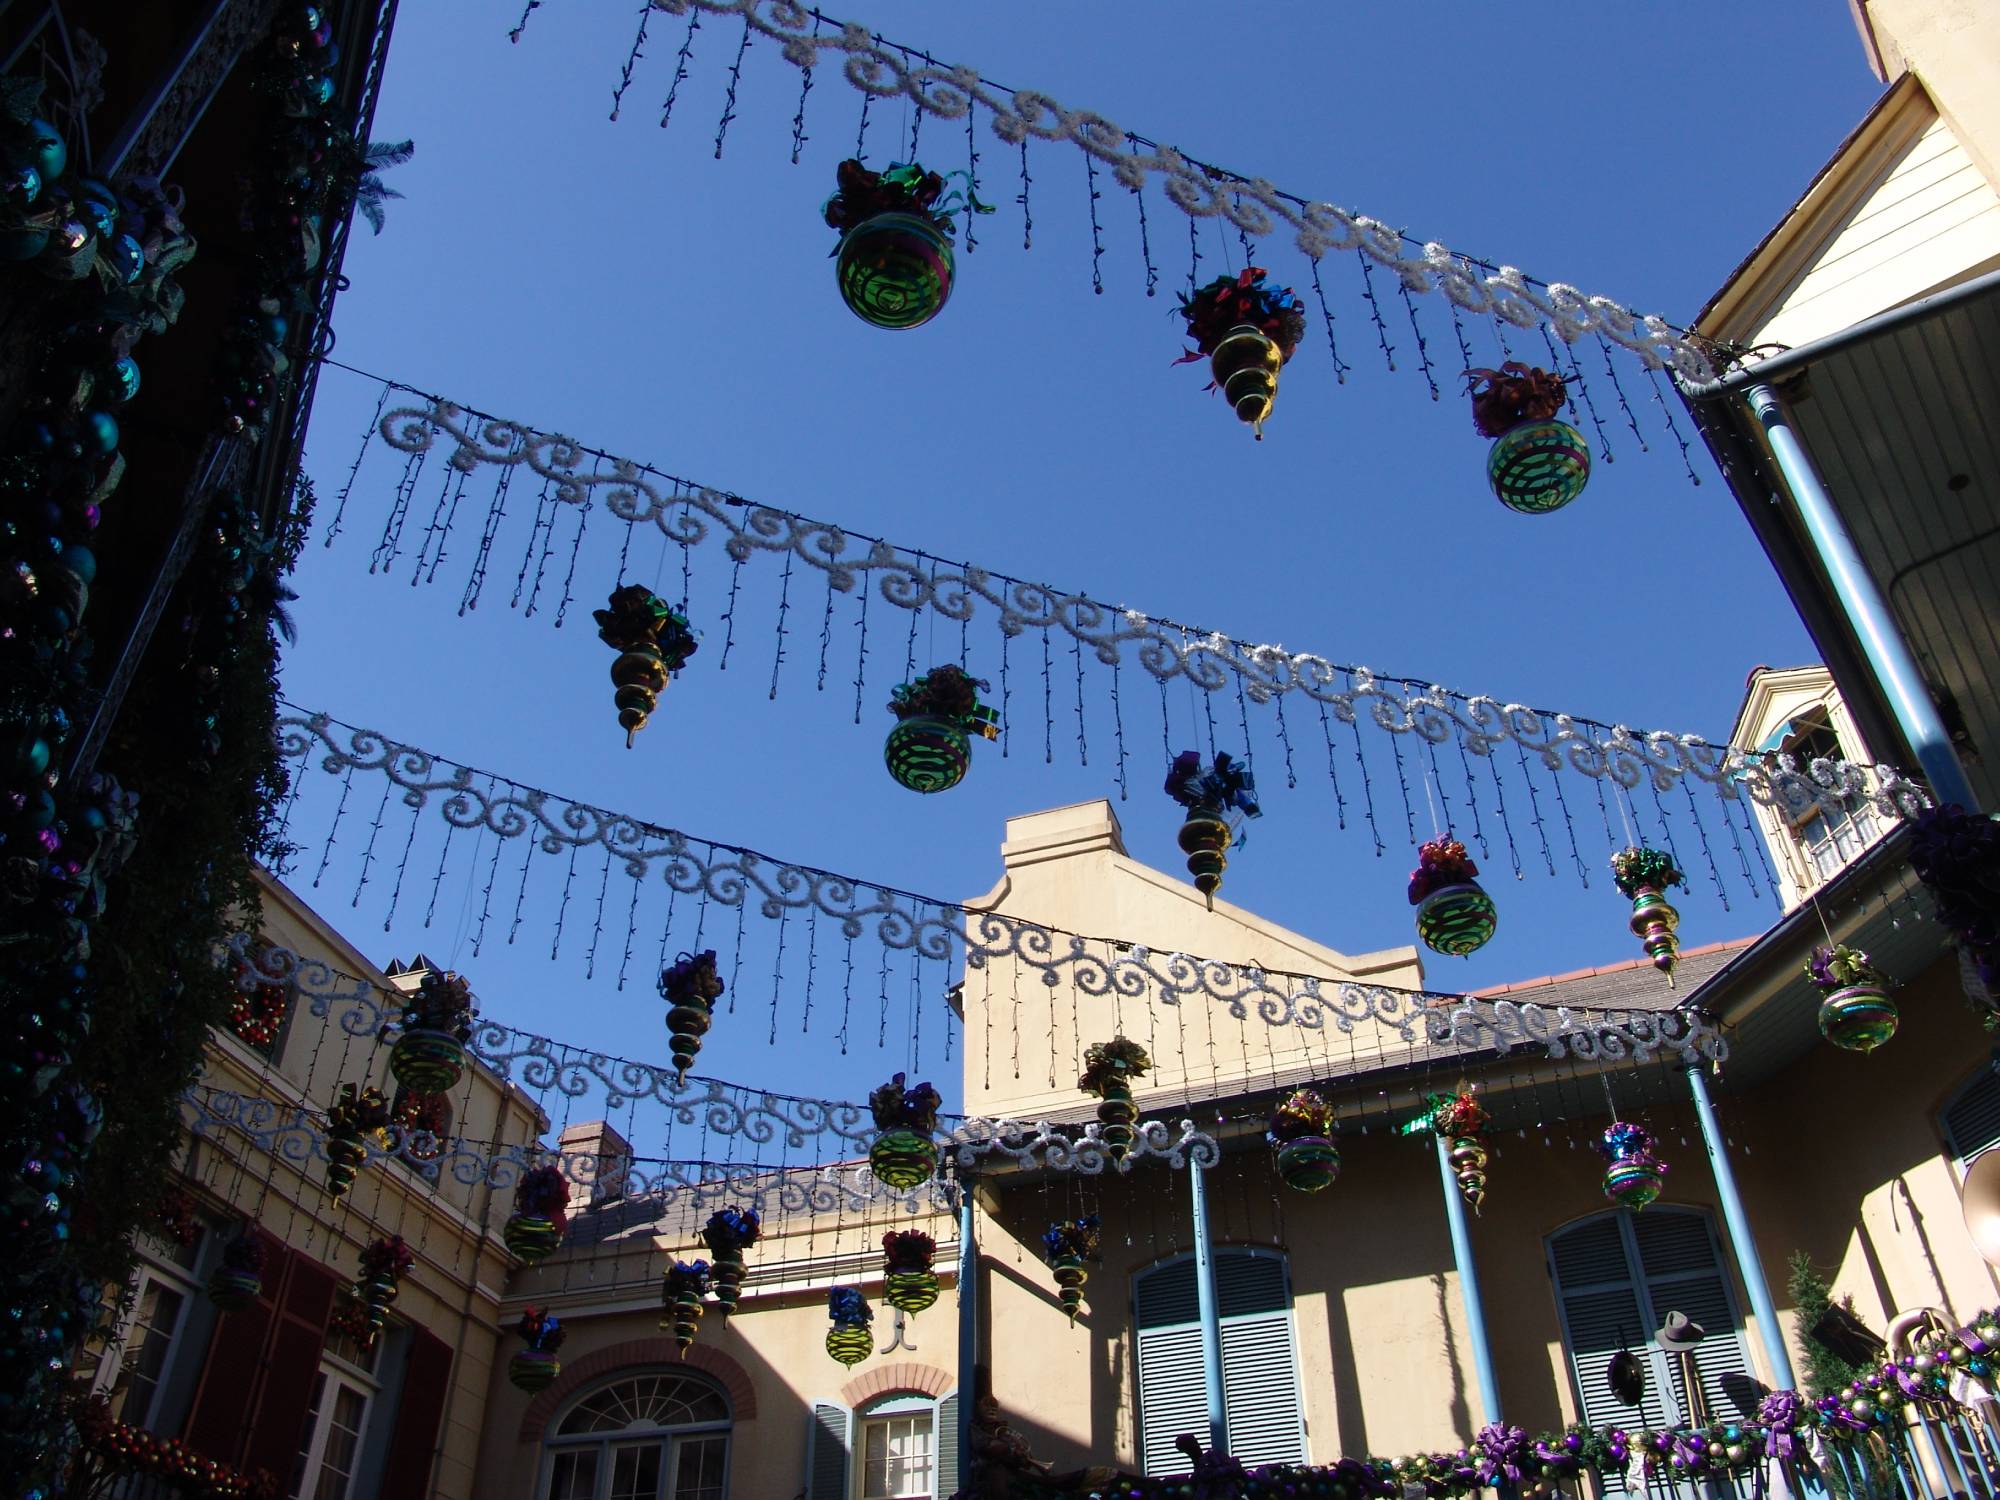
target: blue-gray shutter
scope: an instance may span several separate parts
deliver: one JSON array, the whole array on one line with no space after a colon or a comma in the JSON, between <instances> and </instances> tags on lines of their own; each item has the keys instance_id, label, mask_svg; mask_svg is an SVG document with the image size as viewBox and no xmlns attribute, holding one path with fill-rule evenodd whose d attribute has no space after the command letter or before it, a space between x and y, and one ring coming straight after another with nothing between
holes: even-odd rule
<instances>
[{"instance_id":1,"label":"blue-gray shutter","mask_svg":"<svg viewBox=\"0 0 2000 1500\"><path fill-rule=\"evenodd\" d=\"M850 1409L837 1403L817 1401L813 1406L810 1419L806 1468L806 1500L847 1500L850 1468L850 1439L852 1416Z\"/></svg>"},{"instance_id":2,"label":"blue-gray shutter","mask_svg":"<svg viewBox=\"0 0 2000 1500\"><path fill-rule=\"evenodd\" d=\"M959 1490L959 1394L952 1391L936 1403L934 1419L934 1452L936 1456L936 1476L933 1487L935 1495L944 1500Z\"/></svg>"},{"instance_id":3,"label":"blue-gray shutter","mask_svg":"<svg viewBox=\"0 0 2000 1500\"><path fill-rule=\"evenodd\" d=\"M1631 1225L1653 1313L1650 1327L1657 1330L1671 1311L1679 1311L1703 1326L1706 1336L1694 1355L1707 1408L1712 1420L1744 1419L1754 1415L1755 1400L1738 1404L1753 1375L1712 1224L1704 1213L1669 1210L1663 1214L1651 1209L1634 1217ZM1688 1408L1680 1377L1680 1360L1668 1360L1675 1377L1675 1393L1684 1413Z\"/></svg>"},{"instance_id":4,"label":"blue-gray shutter","mask_svg":"<svg viewBox=\"0 0 2000 1500\"><path fill-rule=\"evenodd\" d=\"M1960 1090L1943 1111L1942 1122L1949 1149L1963 1166L2000 1140L2000 1077L1989 1067L1982 1067L1978 1075Z\"/></svg>"}]
</instances>

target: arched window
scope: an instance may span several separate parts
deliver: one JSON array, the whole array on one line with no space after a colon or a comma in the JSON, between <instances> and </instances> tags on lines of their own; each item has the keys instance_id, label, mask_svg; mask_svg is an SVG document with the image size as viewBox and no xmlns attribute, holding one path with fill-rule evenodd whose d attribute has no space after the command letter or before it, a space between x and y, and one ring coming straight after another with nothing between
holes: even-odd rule
<instances>
[{"instance_id":1,"label":"arched window","mask_svg":"<svg viewBox=\"0 0 2000 1500\"><path fill-rule=\"evenodd\" d=\"M1282 1254L1270 1251L1223 1248L1214 1257L1221 1340L1222 1374L1230 1453L1249 1465L1307 1461L1287 1262ZM1181 1434L1193 1434L1207 1447L1207 1415L1194 1263L1190 1255L1166 1262L1139 1274L1134 1280L1141 1468L1147 1476L1187 1473L1190 1462L1173 1444Z\"/></svg>"},{"instance_id":2,"label":"arched window","mask_svg":"<svg viewBox=\"0 0 2000 1500\"><path fill-rule=\"evenodd\" d=\"M543 1500L725 1500L731 1413L720 1389L692 1373L659 1371L623 1375L574 1402L552 1426L545 1441Z\"/></svg>"},{"instance_id":3,"label":"arched window","mask_svg":"<svg viewBox=\"0 0 2000 1500\"><path fill-rule=\"evenodd\" d=\"M2000 1075L1989 1065L1984 1066L1953 1095L1941 1112L1940 1120L1946 1146L1962 1168L2000 1141Z\"/></svg>"},{"instance_id":4,"label":"arched window","mask_svg":"<svg viewBox=\"0 0 2000 1500\"><path fill-rule=\"evenodd\" d=\"M1694 1354L1702 1393L1713 1421L1740 1418L1749 1370L1739 1317L1708 1215L1698 1210L1659 1205L1637 1214L1615 1209L1586 1219L1549 1236L1548 1251L1569 1361L1584 1420L1597 1426L1662 1426L1687 1421L1689 1406L1679 1364L1654 1344L1654 1335L1671 1312L1679 1311L1703 1327L1706 1335ZM1610 1358L1624 1347L1638 1356L1645 1371L1645 1394L1640 1407L1627 1406L1612 1393L1606 1376Z\"/></svg>"}]
</instances>

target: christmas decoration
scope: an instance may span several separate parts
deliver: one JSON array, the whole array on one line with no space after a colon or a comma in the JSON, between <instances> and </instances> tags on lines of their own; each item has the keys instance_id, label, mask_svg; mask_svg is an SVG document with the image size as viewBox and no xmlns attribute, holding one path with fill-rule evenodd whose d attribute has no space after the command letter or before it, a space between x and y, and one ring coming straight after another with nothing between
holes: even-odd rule
<instances>
[{"instance_id":1,"label":"christmas decoration","mask_svg":"<svg viewBox=\"0 0 2000 1500\"><path fill-rule=\"evenodd\" d=\"M837 190L821 209L826 224L840 232L834 253L841 298L859 318L877 327L893 330L915 328L935 317L950 297L954 274L954 211L993 212L967 191L945 195L946 178L915 163L895 163L878 173L849 158L837 167Z\"/></svg>"},{"instance_id":2,"label":"christmas decoration","mask_svg":"<svg viewBox=\"0 0 2000 1500\"><path fill-rule=\"evenodd\" d=\"M337 1200L346 1194L367 1157L366 1144L371 1141L386 1145L389 1120L388 1104L381 1092L374 1087L345 1083L328 1115L327 1138L327 1184L329 1195Z\"/></svg>"},{"instance_id":3,"label":"christmas decoration","mask_svg":"<svg viewBox=\"0 0 2000 1500\"><path fill-rule=\"evenodd\" d=\"M659 1325L662 1330L671 1330L678 1350L683 1351L695 1340L703 1310L702 1300L709 1290L711 1272L708 1262L702 1259L686 1262L674 1259L663 1277L662 1301L668 1312Z\"/></svg>"},{"instance_id":4,"label":"christmas decoration","mask_svg":"<svg viewBox=\"0 0 2000 1500\"><path fill-rule=\"evenodd\" d=\"M1214 388L1218 387L1241 421L1251 424L1257 440L1275 399L1280 369L1292 356L1304 334L1305 316L1302 301L1288 288L1269 286L1263 268L1247 267L1236 276L1222 276L1181 299L1180 313L1187 323L1187 335L1197 346L1175 362L1180 364L1209 358Z\"/></svg>"},{"instance_id":5,"label":"christmas decoration","mask_svg":"<svg viewBox=\"0 0 2000 1500\"><path fill-rule=\"evenodd\" d=\"M702 1040L712 1021L715 1000L725 991L719 975L716 950L705 950L697 954L681 953L675 962L662 972L657 987L669 1006L667 1019L676 1083L684 1079L700 1049Z\"/></svg>"},{"instance_id":6,"label":"christmas decoration","mask_svg":"<svg viewBox=\"0 0 2000 1500\"><path fill-rule=\"evenodd\" d=\"M1095 1262L1099 1256L1101 1232L1097 1215L1087 1215L1053 1224L1042 1235L1044 1257L1050 1266L1059 1289L1059 1301L1072 1325L1083 1303L1082 1289L1087 1279L1086 1262Z\"/></svg>"},{"instance_id":7,"label":"christmas decoration","mask_svg":"<svg viewBox=\"0 0 2000 1500\"><path fill-rule=\"evenodd\" d=\"M935 1243L931 1236L915 1230L886 1232L882 1241L884 1253L884 1301L890 1306L913 1316L932 1306L939 1295L939 1282L933 1267Z\"/></svg>"},{"instance_id":8,"label":"christmas decoration","mask_svg":"<svg viewBox=\"0 0 2000 1500\"><path fill-rule=\"evenodd\" d=\"M1686 883L1670 854L1643 846L1633 846L1614 854L1611 861L1615 884L1632 901L1631 930L1639 938L1654 966L1667 977L1670 987L1678 952L1677 928L1680 914L1666 899L1665 889Z\"/></svg>"},{"instance_id":9,"label":"christmas decoration","mask_svg":"<svg viewBox=\"0 0 2000 1500\"><path fill-rule=\"evenodd\" d=\"M400 1150L405 1159L421 1162L432 1161L443 1155L447 1147L452 1118L449 1100L445 1096L417 1094L406 1088L399 1090L391 1108L391 1125L401 1138Z\"/></svg>"},{"instance_id":10,"label":"christmas decoration","mask_svg":"<svg viewBox=\"0 0 2000 1500\"><path fill-rule=\"evenodd\" d=\"M202 1225L196 1202L185 1190L175 1186L170 1186L161 1193L154 1210L154 1226L162 1238L182 1248L193 1247L201 1239Z\"/></svg>"},{"instance_id":11,"label":"christmas decoration","mask_svg":"<svg viewBox=\"0 0 2000 1500\"><path fill-rule=\"evenodd\" d=\"M1950 932L1959 949L1967 996L1981 1012L1988 1030L2000 1028L2000 819L1968 813L1954 804L1922 810L1915 818L1910 848L1911 865L1933 898L1938 919Z\"/></svg>"},{"instance_id":12,"label":"christmas decoration","mask_svg":"<svg viewBox=\"0 0 2000 1500\"><path fill-rule=\"evenodd\" d=\"M1107 1043L1092 1043L1085 1052L1085 1069L1078 1083L1079 1089L1100 1099L1096 1114L1101 1123L1100 1136L1113 1163L1122 1161L1131 1148L1138 1111L1133 1103L1132 1084L1152 1067L1151 1060L1143 1047L1120 1035Z\"/></svg>"},{"instance_id":13,"label":"christmas decoration","mask_svg":"<svg viewBox=\"0 0 2000 1500\"><path fill-rule=\"evenodd\" d=\"M106 1395L92 1394L70 1404L70 1415L79 1449L67 1489L41 1494L65 1493L80 1496L127 1493L127 1488L112 1489L120 1476L144 1476L153 1483L129 1487L134 1491L158 1486L191 1500L274 1500L279 1493L277 1481L267 1469L249 1476L199 1453L178 1439L163 1439L150 1432L113 1419Z\"/></svg>"},{"instance_id":14,"label":"christmas decoration","mask_svg":"<svg viewBox=\"0 0 2000 1500\"><path fill-rule=\"evenodd\" d=\"M601 640L620 653L611 668L620 725L627 731L627 748L631 747L637 732L645 726L670 678L681 670L699 646L687 619L642 585L616 587L610 595L609 608L593 611Z\"/></svg>"},{"instance_id":15,"label":"christmas decoration","mask_svg":"<svg viewBox=\"0 0 2000 1500\"><path fill-rule=\"evenodd\" d=\"M1887 992L1888 978L1871 963L1866 953L1841 945L1815 947L1803 973L1823 994L1818 1013L1818 1025L1821 1035L1840 1048L1866 1054L1893 1037L1898 1025L1898 1008Z\"/></svg>"},{"instance_id":16,"label":"christmas decoration","mask_svg":"<svg viewBox=\"0 0 2000 1500\"><path fill-rule=\"evenodd\" d=\"M1198 751L1182 751L1173 760L1164 786L1168 796L1188 810L1177 841L1188 857L1187 866L1210 908L1227 864L1226 854L1243 819L1260 816L1251 773L1226 753L1217 753L1210 767L1204 768Z\"/></svg>"},{"instance_id":17,"label":"christmas decoration","mask_svg":"<svg viewBox=\"0 0 2000 1500\"><path fill-rule=\"evenodd\" d=\"M541 1307L527 1305L515 1330L527 1346L515 1351L509 1358L508 1377L513 1385L526 1392L535 1393L545 1389L559 1377L561 1368L558 1352L566 1336L558 1319Z\"/></svg>"},{"instance_id":18,"label":"christmas decoration","mask_svg":"<svg viewBox=\"0 0 2000 1500\"><path fill-rule=\"evenodd\" d=\"M1282 1181L1296 1192L1315 1193L1331 1185L1338 1176L1341 1157L1333 1137L1334 1111L1322 1096L1310 1088L1296 1090L1275 1108L1265 1136L1275 1149L1276 1169Z\"/></svg>"},{"instance_id":19,"label":"christmas decoration","mask_svg":"<svg viewBox=\"0 0 2000 1500\"><path fill-rule=\"evenodd\" d=\"M989 686L984 680L974 679L956 665L934 667L923 677L895 688L888 708L898 719L885 744L885 761L892 777L903 787L925 794L949 790L962 780L970 767L970 735L992 740L1000 736L997 712L978 702L976 692Z\"/></svg>"},{"instance_id":20,"label":"christmas decoration","mask_svg":"<svg viewBox=\"0 0 2000 1500\"><path fill-rule=\"evenodd\" d=\"M390 1070L394 1077L414 1094L425 1096L443 1095L459 1081L464 1069L464 1045L470 1038L477 1013L464 977L432 970L424 974L415 990L404 997L400 1018L391 1023L399 1032L390 1055Z\"/></svg>"},{"instance_id":21,"label":"christmas decoration","mask_svg":"<svg viewBox=\"0 0 2000 1500\"><path fill-rule=\"evenodd\" d=\"M1609 1162L1603 1178L1603 1191L1612 1203L1638 1211L1658 1198L1667 1166L1654 1155L1655 1141L1650 1133L1636 1124L1615 1120L1603 1132L1596 1148Z\"/></svg>"},{"instance_id":22,"label":"christmas decoration","mask_svg":"<svg viewBox=\"0 0 2000 1500\"><path fill-rule=\"evenodd\" d=\"M268 1260L268 1247L262 1233L252 1224L246 1222L223 1249L222 1262L209 1278L207 1292L211 1302L225 1312L247 1307L257 1299L262 1290L261 1274Z\"/></svg>"},{"instance_id":23,"label":"christmas decoration","mask_svg":"<svg viewBox=\"0 0 2000 1500\"><path fill-rule=\"evenodd\" d=\"M1510 359L1498 369L1467 370L1475 427L1484 436L1496 439L1489 453L1487 472L1493 492L1507 507L1523 514L1545 514L1561 508L1577 498L1587 484L1591 462L1588 444L1580 432L1555 418L1568 400L1564 378Z\"/></svg>"},{"instance_id":24,"label":"christmas decoration","mask_svg":"<svg viewBox=\"0 0 2000 1500\"><path fill-rule=\"evenodd\" d=\"M1462 1084L1455 1093L1430 1093L1424 1113L1401 1128L1400 1135L1434 1133L1446 1140L1447 1156L1462 1197L1477 1215L1486 1192L1488 1153L1480 1138L1489 1126L1489 1116L1471 1089Z\"/></svg>"},{"instance_id":25,"label":"christmas decoration","mask_svg":"<svg viewBox=\"0 0 2000 1500\"><path fill-rule=\"evenodd\" d=\"M711 1273L712 1293L724 1322L735 1312L740 1300L746 1268L743 1252L761 1238L761 1218L755 1210L728 1206L711 1214L701 1235L713 1257Z\"/></svg>"},{"instance_id":26,"label":"christmas decoration","mask_svg":"<svg viewBox=\"0 0 2000 1500\"><path fill-rule=\"evenodd\" d=\"M834 1287L829 1290L828 1303L831 1326L825 1337L825 1348L831 1357L842 1364L850 1367L874 1353L874 1340L869 1326L873 1318L873 1313L860 1289L855 1287Z\"/></svg>"},{"instance_id":27,"label":"christmas decoration","mask_svg":"<svg viewBox=\"0 0 2000 1500\"><path fill-rule=\"evenodd\" d=\"M397 1298L401 1280L414 1266L414 1255L399 1234L373 1241L361 1254L361 1272L353 1286L352 1293L362 1320L363 1334L359 1341L363 1348L371 1348L386 1328L388 1310Z\"/></svg>"},{"instance_id":28,"label":"christmas decoration","mask_svg":"<svg viewBox=\"0 0 2000 1500\"><path fill-rule=\"evenodd\" d=\"M1479 870L1462 842L1444 836L1419 845L1419 867L1411 874L1407 897L1417 909L1416 924L1420 939L1434 951L1453 956L1467 956L1491 940L1498 922L1494 903L1475 878Z\"/></svg>"},{"instance_id":29,"label":"christmas decoration","mask_svg":"<svg viewBox=\"0 0 2000 1500\"><path fill-rule=\"evenodd\" d=\"M515 1191L515 1207L503 1227L502 1236L509 1252L526 1264L533 1265L553 1253L561 1243L566 1227L566 1211L569 1200L569 1185L559 1166L545 1163L524 1173Z\"/></svg>"},{"instance_id":30,"label":"christmas decoration","mask_svg":"<svg viewBox=\"0 0 2000 1500\"><path fill-rule=\"evenodd\" d=\"M282 1031L288 1007L287 993L284 986L266 981L257 981L245 973L231 996L227 1021L231 1030L248 1045L261 1051L270 1048Z\"/></svg>"},{"instance_id":31,"label":"christmas decoration","mask_svg":"<svg viewBox=\"0 0 2000 1500\"><path fill-rule=\"evenodd\" d=\"M928 1082L905 1088L905 1074L899 1071L888 1083L870 1092L869 1107L880 1132L869 1147L869 1166L877 1180L898 1191L912 1190L929 1179L937 1167L937 1153L934 1140L941 1097Z\"/></svg>"}]
</instances>

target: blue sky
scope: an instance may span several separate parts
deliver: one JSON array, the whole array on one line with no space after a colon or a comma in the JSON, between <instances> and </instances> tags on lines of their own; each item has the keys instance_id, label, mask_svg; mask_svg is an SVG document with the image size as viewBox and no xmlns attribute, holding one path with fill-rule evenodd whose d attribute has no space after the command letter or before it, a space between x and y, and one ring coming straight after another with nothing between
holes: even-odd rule
<instances>
[{"instance_id":1,"label":"blue sky","mask_svg":"<svg viewBox=\"0 0 2000 1500\"><path fill-rule=\"evenodd\" d=\"M1751 666L1809 660L1809 640L1699 445L1692 486L1643 377L1619 370L1652 452L1637 453L1591 345L1581 355L1617 456L1565 512L1521 518L1490 499L1441 300L1420 299L1443 399L1433 403L1391 282L1377 278L1399 371L1385 369L1351 256L1323 266L1348 377L1337 382L1302 255L1274 234L1258 260L1306 294L1313 321L1259 444L1186 367L1171 295L1188 274L1188 220L1152 193L1147 215L1160 292L1148 299L1132 197L1100 173L1103 294L1095 294L1084 160L1066 144L1032 148L1033 250L1023 251L1017 156L979 125L984 217L945 314L903 335L868 329L839 304L818 209L856 135L861 95L824 71L809 97L801 165L789 164L800 77L763 41L747 53L721 161L714 142L741 27L705 22L668 129L657 126L685 23L656 14L618 124L606 120L637 8L551 0L511 45L512 7L402 6L375 137L416 139L385 234L357 236L336 315L337 359L768 504L1248 639L1628 725L1726 736ZM1531 24L1476 7L934 5L875 0L849 13L889 37L1301 194L1333 201L1468 252L1685 321L1794 199L1877 92L1839 5L1538 6ZM403 463L376 442L356 475L342 536L319 545L379 391L328 369L307 446L324 513L298 574L300 640L284 667L291 699L533 785L729 842L949 899L989 889L1006 816L1116 792L1102 675L1087 677L1088 766L1075 760L1075 667L1057 639L1053 765L1042 756L1039 637L1015 643L1015 738L950 795L919 799L891 784L878 758L907 618L876 603L861 727L854 726L854 598L837 600L827 690L815 687L824 588L800 577L774 700L776 565L746 569L728 671L718 671L729 571L711 549L697 556L692 609L705 646L628 753L589 616L617 573L618 527L594 514L563 629L509 606L528 511L513 507L479 608L457 613L474 531L461 518L435 585L367 571ZM317 892L313 848L298 883L365 950L384 960L420 949L463 968L494 1017L615 1053L666 1056L649 969L659 923L637 943L626 988L583 976L580 927L548 958L561 872L538 871L519 937L470 952L476 885L461 843L429 903L436 853L421 841L389 932L380 873L351 905L377 787L361 784ZM1229 872L1225 895L1346 952L1412 941L1404 884L1412 858L1393 781L1374 785L1388 852L1338 812L1316 737L1290 790L1267 715L1253 733L1266 812ZM1500 935L1471 961L1433 960L1431 983L1460 990L1635 956L1586 781L1566 778L1592 885L1492 850ZM754 915L738 1013L712 1032L704 1072L854 1100L911 1057L903 990L883 1050L861 1023L844 1057L820 1018L802 1029L797 931L781 987ZM1117 806L1135 856L1177 871L1156 690L1126 669L1130 798ZM1777 911L1734 882L1728 912L1698 884L1683 906L1689 945L1760 930ZM941 975L928 966L924 1071L944 1081ZM311 845L327 824L337 784L313 771L295 830ZM927 121L922 155L944 170L965 166L964 129ZM902 105L871 111L869 162L901 158ZM636 540L630 574L676 593L678 560ZM1212 222L1197 227L1204 279L1243 257ZM583 863L564 920L591 923L600 865ZM923 624L915 654L956 659L955 627ZM623 876L613 875L606 948L624 945ZM1169 694L1176 741L1195 742L1186 686ZM997 676L995 635L974 631L974 670ZM433 465L414 499L412 541L438 495ZM822 933L817 983L838 982L838 953ZM380 838L399 853L409 821L393 808ZM1500 353L1482 324L1467 329L1481 364Z\"/></svg>"}]
</instances>

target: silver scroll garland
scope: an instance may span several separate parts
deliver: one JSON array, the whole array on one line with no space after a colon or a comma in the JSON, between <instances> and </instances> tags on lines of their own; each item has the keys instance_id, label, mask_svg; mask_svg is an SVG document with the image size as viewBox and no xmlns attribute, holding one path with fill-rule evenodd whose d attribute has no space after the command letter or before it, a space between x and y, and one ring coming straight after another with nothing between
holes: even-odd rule
<instances>
[{"instance_id":1,"label":"silver scroll garland","mask_svg":"<svg viewBox=\"0 0 2000 1500\"><path fill-rule=\"evenodd\" d=\"M610 515L630 525L656 527L666 539L691 550L718 536L732 562L779 556L822 571L831 590L872 587L889 605L963 624L989 608L1008 637L1039 630L1061 630L1108 667L1132 660L1162 684L1183 679L1207 693L1241 693L1261 706L1295 694L1323 707L1331 719L1488 757L1510 745L1552 773L1567 770L1632 791L1672 792L1690 777L1729 802L1743 797L1796 818L1816 807L1835 817L1869 805L1886 819L1913 816L1930 803L1922 787L1893 767L1738 749L1689 734L1638 730L1340 665L1321 655L1235 639L975 566L957 567L844 528L671 479L652 467L585 447L575 440L429 398L383 412L378 428L388 445L411 456L429 452L443 436L453 445L446 463L458 473L523 466L544 480L553 501L584 508L601 495Z\"/></svg>"},{"instance_id":2,"label":"silver scroll garland","mask_svg":"<svg viewBox=\"0 0 2000 1500\"><path fill-rule=\"evenodd\" d=\"M1594 334L1621 345L1651 369L1667 369L1692 382L1714 379L1713 365L1698 343L1657 315L1638 315L1619 302L1561 283L1539 284L1514 267L1482 268L1440 243L1418 242L1383 221L1279 190L1272 184L1191 160L1172 147L1157 145L1088 110L1072 110L1043 92L1001 88L966 66L916 65L917 54L883 40L859 23L834 21L793 0L652 0L653 8L682 16L694 11L739 18L748 31L775 41L784 59L801 70L817 69L825 58L839 62L849 84L875 99L901 99L923 114L959 122L983 108L995 136L1012 147L1036 140L1071 143L1135 194L1157 176L1167 200L1192 219L1222 218L1252 239L1272 236L1280 221L1291 228L1297 248L1315 263L1334 251L1354 253L1391 273L1412 294L1441 293L1463 311L1526 330L1543 325L1568 342Z\"/></svg>"}]
</instances>

